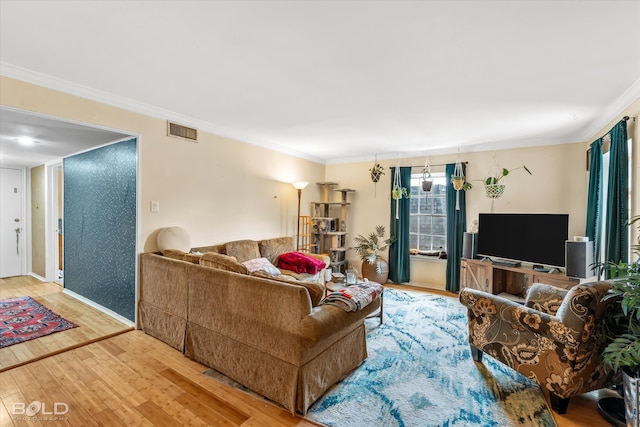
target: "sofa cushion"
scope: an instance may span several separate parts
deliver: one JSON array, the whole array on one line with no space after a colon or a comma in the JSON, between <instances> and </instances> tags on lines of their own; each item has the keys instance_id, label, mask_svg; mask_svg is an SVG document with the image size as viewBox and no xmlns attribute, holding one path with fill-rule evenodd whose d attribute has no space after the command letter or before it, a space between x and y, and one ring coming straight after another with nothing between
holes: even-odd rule
<instances>
[{"instance_id":1,"label":"sofa cushion","mask_svg":"<svg viewBox=\"0 0 640 427\"><path fill-rule=\"evenodd\" d=\"M235 241L229 242L225 244L225 251L227 255L235 257L237 261L241 263L245 261L261 257L258 246L258 242L251 240L239 240Z\"/></svg>"},{"instance_id":2,"label":"sofa cushion","mask_svg":"<svg viewBox=\"0 0 640 427\"><path fill-rule=\"evenodd\" d=\"M298 281L293 277L285 275L273 275L261 270L251 273L252 276L274 280L291 284L305 287L309 294L313 307L317 307L324 297L325 293L324 286L316 282L308 282Z\"/></svg>"},{"instance_id":3,"label":"sofa cushion","mask_svg":"<svg viewBox=\"0 0 640 427\"><path fill-rule=\"evenodd\" d=\"M275 264L279 255L285 253L294 251L294 242L292 237L281 237L271 239L263 240L259 242L259 249L261 256L266 258L273 264Z\"/></svg>"},{"instance_id":4,"label":"sofa cushion","mask_svg":"<svg viewBox=\"0 0 640 427\"><path fill-rule=\"evenodd\" d=\"M182 260L185 254L183 251L175 249L166 249L162 251L162 255L165 257L173 259L177 259Z\"/></svg>"},{"instance_id":5,"label":"sofa cushion","mask_svg":"<svg viewBox=\"0 0 640 427\"><path fill-rule=\"evenodd\" d=\"M281 274L279 270L266 258L262 257L263 258L258 258L246 261L242 263L247 269L250 274L256 271L264 271L273 275L277 276Z\"/></svg>"},{"instance_id":6,"label":"sofa cushion","mask_svg":"<svg viewBox=\"0 0 640 427\"><path fill-rule=\"evenodd\" d=\"M174 249L167 249L162 251L162 255L168 258L176 259L185 261L190 262L195 264L199 264L200 259L200 255L190 253L186 253L182 251Z\"/></svg>"},{"instance_id":7,"label":"sofa cushion","mask_svg":"<svg viewBox=\"0 0 640 427\"><path fill-rule=\"evenodd\" d=\"M248 274L247 268L236 260L235 257L225 255L213 252L206 252L200 259L200 265L206 266L243 274Z\"/></svg>"},{"instance_id":8,"label":"sofa cushion","mask_svg":"<svg viewBox=\"0 0 640 427\"><path fill-rule=\"evenodd\" d=\"M189 253L185 253L183 259L185 261L190 262L194 264L199 264L202 254Z\"/></svg>"},{"instance_id":9,"label":"sofa cushion","mask_svg":"<svg viewBox=\"0 0 640 427\"><path fill-rule=\"evenodd\" d=\"M225 254L225 249L223 244L218 244L220 245L214 245L198 247L195 247L191 249L191 253L199 253L203 254L207 252L214 252L218 253Z\"/></svg>"},{"instance_id":10,"label":"sofa cushion","mask_svg":"<svg viewBox=\"0 0 640 427\"><path fill-rule=\"evenodd\" d=\"M322 261L299 252L288 252L279 256L277 262L277 266L282 269L289 270L299 273L317 274L327 265Z\"/></svg>"}]
</instances>

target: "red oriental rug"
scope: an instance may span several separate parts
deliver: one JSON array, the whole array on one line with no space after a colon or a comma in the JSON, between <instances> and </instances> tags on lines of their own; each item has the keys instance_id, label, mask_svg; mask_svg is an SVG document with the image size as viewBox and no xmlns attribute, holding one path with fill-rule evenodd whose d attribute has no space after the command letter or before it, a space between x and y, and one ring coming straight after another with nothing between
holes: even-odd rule
<instances>
[{"instance_id":1,"label":"red oriental rug","mask_svg":"<svg viewBox=\"0 0 640 427\"><path fill-rule=\"evenodd\" d=\"M29 296L0 300L0 348L6 347L54 333L77 327L77 325L63 318L40 304Z\"/></svg>"}]
</instances>

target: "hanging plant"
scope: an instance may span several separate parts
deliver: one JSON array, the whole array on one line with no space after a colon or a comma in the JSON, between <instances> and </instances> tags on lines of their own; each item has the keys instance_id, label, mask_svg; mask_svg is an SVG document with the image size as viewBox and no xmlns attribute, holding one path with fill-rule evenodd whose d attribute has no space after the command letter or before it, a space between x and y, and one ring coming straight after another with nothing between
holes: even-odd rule
<instances>
[{"instance_id":1,"label":"hanging plant","mask_svg":"<svg viewBox=\"0 0 640 427\"><path fill-rule=\"evenodd\" d=\"M396 202L396 219L399 219L399 203L400 199L405 198L410 198L409 192L408 192L407 188L403 187L401 182L400 169L399 164L395 169L393 186L392 187L392 197Z\"/></svg>"},{"instance_id":2,"label":"hanging plant","mask_svg":"<svg viewBox=\"0 0 640 427\"><path fill-rule=\"evenodd\" d=\"M433 183L433 179L432 179L430 170L430 166L428 162L428 157L425 162L425 166L422 171L422 179L421 183L423 191L428 192L430 191Z\"/></svg>"},{"instance_id":3,"label":"hanging plant","mask_svg":"<svg viewBox=\"0 0 640 427\"><path fill-rule=\"evenodd\" d=\"M471 185L466 182L466 178L463 171L462 163L456 162L453 175L452 174L451 181L454 189L457 191L470 189Z\"/></svg>"},{"instance_id":4,"label":"hanging plant","mask_svg":"<svg viewBox=\"0 0 640 427\"><path fill-rule=\"evenodd\" d=\"M451 182L456 193L456 210L460 210L459 191L461 190L466 191L472 188L472 186L470 183L466 182L466 178L463 171L462 162L461 164L458 160L455 165L454 172L451 178Z\"/></svg>"},{"instance_id":5,"label":"hanging plant","mask_svg":"<svg viewBox=\"0 0 640 427\"><path fill-rule=\"evenodd\" d=\"M384 175L384 167L379 164L376 161L373 167L369 169L371 180L375 183L377 183L382 175Z\"/></svg>"},{"instance_id":6,"label":"hanging plant","mask_svg":"<svg viewBox=\"0 0 640 427\"><path fill-rule=\"evenodd\" d=\"M500 168L496 161L494 160L492 171L488 177L484 181L484 187L486 196L493 199L498 198L504 193L505 188L504 184L499 183L501 179L508 175L512 172L516 170L523 169L532 176L532 172L524 165L510 170L505 168Z\"/></svg>"},{"instance_id":7,"label":"hanging plant","mask_svg":"<svg viewBox=\"0 0 640 427\"><path fill-rule=\"evenodd\" d=\"M408 191L405 187L401 187L395 188L392 191L392 198L395 200L399 200L403 198L410 198Z\"/></svg>"},{"instance_id":8,"label":"hanging plant","mask_svg":"<svg viewBox=\"0 0 640 427\"><path fill-rule=\"evenodd\" d=\"M377 193L377 184L381 177L381 175L384 175L384 167L377 162L377 154L374 159L374 163L373 167L369 169L371 179L374 184L374 197L376 197Z\"/></svg>"}]
</instances>

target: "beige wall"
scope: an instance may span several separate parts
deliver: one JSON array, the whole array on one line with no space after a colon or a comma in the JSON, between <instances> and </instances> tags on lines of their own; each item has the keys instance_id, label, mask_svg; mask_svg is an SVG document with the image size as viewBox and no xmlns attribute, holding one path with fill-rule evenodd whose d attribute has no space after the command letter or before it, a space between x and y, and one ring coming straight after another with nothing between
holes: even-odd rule
<instances>
[{"instance_id":1,"label":"beige wall","mask_svg":"<svg viewBox=\"0 0 640 427\"><path fill-rule=\"evenodd\" d=\"M586 151L592 141L606 132L625 115L637 117L640 112L640 100L637 100L607 126L591 139L585 142L517 149L480 152L460 153L460 160L468 161L467 176L475 187L467 193L467 224L478 218L478 213L491 212L492 201L484 196L481 182L475 182L487 176L494 156L501 166L510 169L526 164L532 172L531 176L520 170L512 173L502 181L507 185L504 195L493 202L493 211L511 213L525 212L530 213L568 213L570 217L570 236L584 235L586 222L586 197L588 186L588 173L586 169ZM386 169L374 193L374 185L370 180L368 170L374 162L364 162L327 165L327 179L338 181L343 185L358 190L352 197L353 202L349 212L349 247L353 244L353 235L371 233L377 224L389 225L391 178L389 168L397 165L397 160L379 161ZM442 262L411 260L411 282L444 290L446 264ZM628 127L633 138L633 203L631 209L633 215L639 215L640 193L639 145L640 137L637 121ZM425 158L400 158L400 166L416 166L414 172L420 171ZM455 163L456 155L430 156L430 164ZM354 265L360 266L360 260L350 251L347 256ZM441 166L435 171L445 171Z\"/></svg>"},{"instance_id":2,"label":"beige wall","mask_svg":"<svg viewBox=\"0 0 640 427\"><path fill-rule=\"evenodd\" d=\"M481 181L487 176L494 157L502 167L512 169L526 164L532 172L532 177L522 170L514 172L503 179L506 186L505 195L493 201L493 212L570 213L570 235L584 235L587 180L584 143L559 145L485 152L461 153L460 160L467 161L467 177L475 187L466 193L468 226L482 212L492 212L492 202L484 194ZM327 165L327 179L345 181L343 185L356 189L353 205L350 210L352 228L351 237L356 234L368 234L378 224L389 225L390 198L389 191L392 179L389 168L397 164L396 160L379 162L387 169L377 186L376 196L368 171L373 162ZM414 260L411 263L411 282L444 290L446 263ZM400 166L416 166L413 172L420 172L425 158L400 158ZM456 163L456 155L430 156L430 164ZM360 261L352 253L348 253L349 259L359 265ZM444 167L433 167L433 171L444 171Z\"/></svg>"},{"instance_id":3,"label":"beige wall","mask_svg":"<svg viewBox=\"0 0 640 427\"><path fill-rule=\"evenodd\" d=\"M32 257L31 262L32 264L31 271L36 274L42 277L46 277L46 257L45 234L45 205L46 201L45 182L45 166L39 166L30 169L30 187L31 203L30 207L31 213L31 239Z\"/></svg>"},{"instance_id":4,"label":"beige wall","mask_svg":"<svg viewBox=\"0 0 640 427\"><path fill-rule=\"evenodd\" d=\"M0 104L127 132L139 136L140 158L140 251L156 250L155 238L158 228L175 225L183 226L191 233L193 246L212 244L240 238L263 238L295 234L296 192L288 182L304 180L312 183L325 180L336 181L342 186L357 189L349 198L352 203L348 212L349 247L355 234L370 233L377 224L389 225L389 190L391 177L388 168L396 165L396 160L381 161L388 171L377 185L377 196L368 173L372 162L323 165L245 143L203 132L197 144L165 136L167 122L5 77L0 77ZM511 168L525 164L534 172L532 177L518 170L504 180L507 188L504 196L494 202L494 212L541 212L570 214L570 235L584 235L586 198L588 175L585 166L585 153L590 142L611 128L618 118L587 142L489 152L460 153L460 159L469 162L467 172L469 179L482 179L487 173L494 155L501 166ZM428 262L418 265L413 262L412 269L421 274L414 281L440 288L444 287L444 263ZM467 193L468 224L482 212L491 211L491 201L484 196L479 182L474 182L476 187ZM637 183L639 174L638 121L631 131L634 138L634 199L632 211L637 216L640 193ZM301 214L309 214L309 202L321 199L317 186L311 184L303 191ZM430 156L432 164L456 162L456 155ZM619 115L637 117L640 112L640 99ZM424 158L401 158L401 166L424 164ZM160 212L149 212L152 199L160 202ZM348 257L359 267L360 261L349 251Z\"/></svg>"},{"instance_id":5,"label":"beige wall","mask_svg":"<svg viewBox=\"0 0 640 427\"><path fill-rule=\"evenodd\" d=\"M159 228L176 225L184 227L190 232L193 246L213 244L241 238L264 238L295 234L295 218L297 211L297 193L289 182L304 180L311 182L324 181L324 165L201 131L198 144L166 136L166 121L150 117L5 77L0 77L0 104L8 106L126 132L139 136L140 199L140 251L156 250L155 236ZM319 198L317 187L310 185L302 194L302 214L309 214L308 202ZM150 212L150 203L153 199L160 202L160 212Z\"/></svg>"}]
</instances>

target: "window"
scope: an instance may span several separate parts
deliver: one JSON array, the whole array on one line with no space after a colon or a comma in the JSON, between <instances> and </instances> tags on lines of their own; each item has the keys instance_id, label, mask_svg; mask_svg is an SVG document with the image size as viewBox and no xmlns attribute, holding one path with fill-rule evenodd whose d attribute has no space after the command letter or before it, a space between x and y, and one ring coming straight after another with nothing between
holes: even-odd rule
<instances>
[{"instance_id":1,"label":"window","mask_svg":"<svg viewBox=\"0 0 640 427\"><path fill-rule=\"evenodd\" d=\"M411 185L410 212L410 248L422 251L442 250L446 250L446 181L444 173L432 173L433 182L431 191L427 192L422 190L422 173L417 174L412 174Z\"/></svg>"},{"instance_id":2,"label":"window","mask_svg":"<svg viewBox=\"0 0 640 427\"><path fill-rule=\"evenodd\" d=\"M602 176L603 176L602 189L602 208L600 214L600 233L601 237L600 248L600 259L595 261L604 264L607 260L605 259L606 249L606 240L604 237L606 233L607 209L608 187L608 182L610 158L609 145L607 144L603 149ZM632 161L633 155L632 148L633 146L631 137L627 141L627 146L629 163L628 172L629 170L628 183L628 196L629 216L631 212L632 200L631 194L633 189L633 172ZM627 238L630 243L633 235L631 233L632 227L627 227ZM627 255L629 260L631 260L631 244L628 249L630 251ZM610 142L608 134L605 140Z\"/></svg>"}]
</instances>

